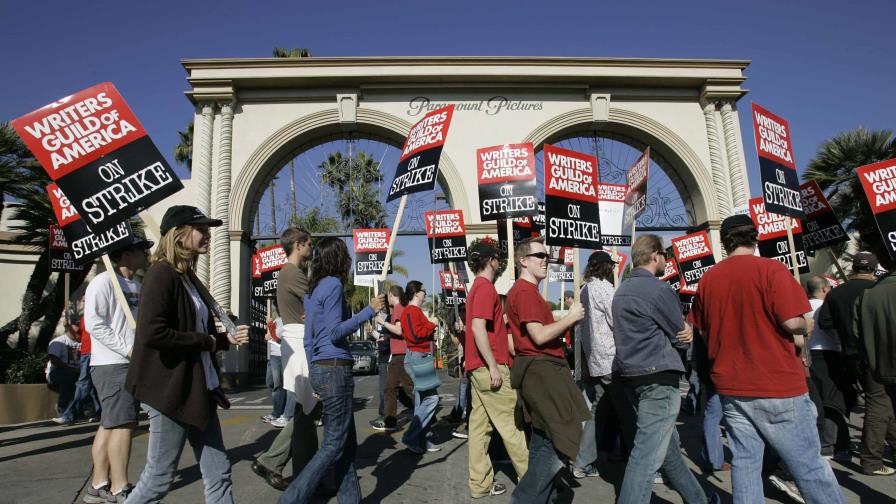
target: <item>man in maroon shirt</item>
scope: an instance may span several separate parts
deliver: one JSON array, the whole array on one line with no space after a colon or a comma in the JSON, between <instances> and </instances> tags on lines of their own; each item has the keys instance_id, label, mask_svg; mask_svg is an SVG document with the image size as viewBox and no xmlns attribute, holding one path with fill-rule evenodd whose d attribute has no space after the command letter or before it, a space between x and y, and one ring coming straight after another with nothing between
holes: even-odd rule
<instances>
[{"instance_id":1,"label":"man in maroon shirt","mask_svg":"<svg viewBox=\"0 0 896 504\"><path fill-rule=\"evenodd\" d=\"M500 264L499 251L489 242L480 242L469 250L469 265L476 276L467 298L465 348L465 371L469 374L472 394L472 408L469 419L469 486L472 497L476 498L506 493L506 488L503 484L494 482L494 471L488 455L488 448L494 429L499 432L519 479L525 474L528 466L528 453L524 433L515 425L514 412L518 394L510 386L510 358L507 329L504 323L502 303L493 284L494 276Z\"/></svg>"},{"instance_id":2,"label":"man in maroon shirt","mask_svg":"<svg viewBox=\"0 0 896 504\"><path fill-rule=\"evenodd\" d=\"M807 297L786 266L775 260L754 256L758 232L749 216L735 215L724 220L721 225L721 239L728 257L706 272L699 282L691 316L706 341L713 385L720 395L728 428L729 446L732 452L732 489L735 503L763 502L761 469L763 452L767 442L778 454L792 474L803 498L810 503L843 503L844 499L830 465L821 457L819 436L815 426L817 411L809 397L804 367L798 355L805 334L810 332L812 324L803 317L810 309Z\"/></svg>"}]
</instances>

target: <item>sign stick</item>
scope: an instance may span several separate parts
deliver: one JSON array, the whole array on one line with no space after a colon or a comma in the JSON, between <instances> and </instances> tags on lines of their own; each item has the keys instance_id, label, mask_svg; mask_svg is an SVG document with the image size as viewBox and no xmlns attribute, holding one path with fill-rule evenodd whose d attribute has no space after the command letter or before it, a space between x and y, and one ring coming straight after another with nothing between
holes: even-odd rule
<instances>
[{"instance_id":1,"label":"sign stick","mask_svg":"<svg viewBox=\"0 0 896 504\"><path fill-rule=\"evenodd\" d=\"M104 254L101 258L106 269L109 273L110 280L112 285L114 294L117 301L122 308L129 326L132 330L136 329L136 322L132 312L120 284L117 279L117 274L108 254Z\"/></svg>"},{"instance_id":2,"label":"sign stick","mask_svg":"<svg viewBox=\"0 0 896 504\"><path fill-rule=\"evenodd\" d=\"M619 270L618 268L614 266L613 269L613 283L614 287L618 287L619 283ZM619 256L618 255L618 247L614 246L612 249L613 254L614 258Z\"/></svg>"},{"instance_id":3,"label":"sign stick","mask_svg":"<svg viewBox=\"0 0 896 504\"><path fill-rule=\"evenodd\" d=\"M839 261L836 255L832 249L829 247L825 250L827 250L831 258L834 265L844 281L846 281L848 278Z\"/></svg>"},{"instance_id":4,"label":"sign stick","mask_svg":"<svg viewBox=\"0 0 896 504\"><path fill-rule=\"evenodd\" d=\"M69 308L70 298L70 279L71 273L61 273L64 278L64 310L67 310Z\"/></svg>"},{"instance_id":5,"label":"sign stick","mask_svg":"<svg viewBox=\"0 0 896 504\"><path fill-rule=\"evenodd\" d=\"M785 216L785 225L787 230L787 234L791 260L791 267L794 277L798 283L800 282L799 269L795 247L795 242L792 230L792 218L789 216Z\"/></svg>"},{"instance_id":6,"label":"sign stick","mask_svg":"<svg viewBox=\"0 0 896 504\"><path fill-rule=\"evenodd\" d=\"M506 229L508 244L507 242L508 262L508 266L512 283L516 277L516 268L514 256L515 254L515 248L513 242L513 219L509 217L506 221Z\"/></svg>"},{"instance_id":7,"label":"sign stick","mask_svg":"<svg viewBox=\"0 0 896 504\"><path fill-rule=\"evenodd\" d=\"M383 266L383 269L380 277L380 281L385 281L392 255L398 231L407 200L407 194L401 196L394 223L392 228L388 247Z\"/></svg>"},{"instance_id":8,"label":"sign stick","mask_svg":"<svg viewBox=\"0 0 896 504\"><path fill-rule=\"evenodd\" d=\"M574 290L573 288L574 299L575 303L580 301L580 289L581 285L580 272L580 264L579 251L578 247L574 247L573 250L574 255L573 262L573 282Z\"/></svg>"},{"instance_id":9,"label":"sign stick","mask_svg":"<svg viewBox=\"0 0 896 504\"><path fill-rule=\"evenodd\" d=\"M272 314L272 301L269 297L266 301L267 316L273 319Z\"/></svg>"}]
</instances>

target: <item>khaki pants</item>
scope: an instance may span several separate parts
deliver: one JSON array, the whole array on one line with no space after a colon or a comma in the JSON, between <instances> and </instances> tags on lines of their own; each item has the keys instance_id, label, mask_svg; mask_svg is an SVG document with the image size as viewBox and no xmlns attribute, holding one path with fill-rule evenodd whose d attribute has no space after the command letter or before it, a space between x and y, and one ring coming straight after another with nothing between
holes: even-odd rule
<instances>
[{"instance_id":1,"label":"khaki pants","mask_svg":"<svg viewBox=\"0 0 896 504\"><path fill-rule=\"evenodd\" d=\"M517 474L517 480L521 479L528 467L528 450L524 433L516 427L514 419L514 410L517 400L517 392L511 388L509 368L505 365L498 365L503 381L502 386L496 391L491 390L490 375L487 367L477 368L470 373L472 400L472 409L469 416L469 436L468 440L469 460L469 485L472 496L488 495L494 482L494 473L492 464L488 454L488 449L492 434L496 429L500 435Z\"/></svg>"}]
</instances>

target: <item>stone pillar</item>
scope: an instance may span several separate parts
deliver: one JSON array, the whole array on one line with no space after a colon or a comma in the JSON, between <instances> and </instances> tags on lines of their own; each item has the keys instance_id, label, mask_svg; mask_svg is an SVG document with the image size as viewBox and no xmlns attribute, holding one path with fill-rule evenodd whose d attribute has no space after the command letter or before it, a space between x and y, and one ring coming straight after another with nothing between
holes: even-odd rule
<instances>
[{"instance_id":1,"label":"stone pillar","mask_svg":"<svg viewBox=\"0 0 896 504\"><path fill-rule=\"evenodd\" d=\"M729 100L725 100L722 105L721 110L721 115L723 126L732 199L734 207L748 204L749 196L744 177L745 171L740 161L741 157L740 147L741 147L738 136L738 131L736 125L737 119L733 102Z\"/></svg>"},{"instance_id":2,"label":"stone pillar","mask_svg":"<svg viewBox=\"0 0 896 504\"><path fill-rule=\"evenodd\" d=\"M229 207L231 188L231 164L232 140L233 104L228 102L220 105L220 134L218 140L219 163L216 172L216 185L215 190L214 217L223 221L222 226L212 229L211 250L212 262L211 293L218 303L226 310L230 307L231 284L230 265Z\"/></svg>"},{"instance_id":3,"label":"stone pillar","mask_svg":"<svg viewBox=\"0 0 896 504\"><path fill-rule=\"evenodd\" d=\"M207 215L211 215L211 208L210 199L211 195L212 155L212 143L214 120L214 103L204 101L201 105L201 115L198 119L198 123L194 127L194 142L192 176L195 180L195 205ZM208 254L199 255L197 267L197 274L200 280L208 286L209 280L209 261Z\"/></svg>"},{"instance_id":4,"label":"stone pillar","mask_svg":"<svg viewBox=\"0 0 896 504\"><path fill-rule=\"evenodd\" d=\"M716 119L716 103L709 101L703 103L703 109L706 125L713 183L716 194L716 199L719 215L714 217L723 219L731 214L731 202L729 182L729 176L724 167L722 157L721 147Z\"/></svg>"}]
</instances>

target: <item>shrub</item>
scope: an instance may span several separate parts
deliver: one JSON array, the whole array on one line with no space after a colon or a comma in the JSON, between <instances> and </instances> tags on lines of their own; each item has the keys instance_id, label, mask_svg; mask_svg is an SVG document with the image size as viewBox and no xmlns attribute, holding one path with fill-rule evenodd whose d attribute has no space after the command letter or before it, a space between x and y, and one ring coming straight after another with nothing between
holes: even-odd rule
<instances>
[{"instance_id":1,"label":"shrub","mask_svg":"<svg viewBox=\"0 0 896 504\"><path fill-rule=\"evenodd\" d=\"M0 350L0 383L15 384L26 384L45 383L46 354L36 354L16 349Z\"/></svg>"}]
</instances>

